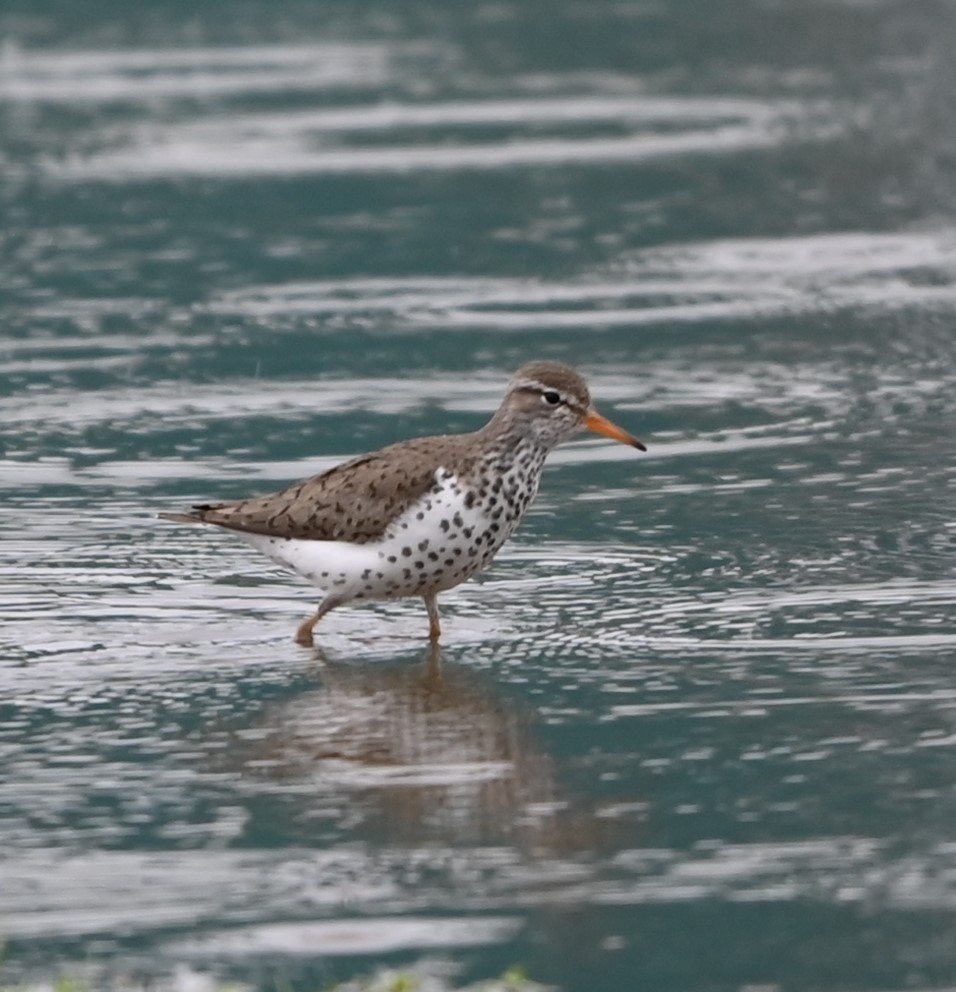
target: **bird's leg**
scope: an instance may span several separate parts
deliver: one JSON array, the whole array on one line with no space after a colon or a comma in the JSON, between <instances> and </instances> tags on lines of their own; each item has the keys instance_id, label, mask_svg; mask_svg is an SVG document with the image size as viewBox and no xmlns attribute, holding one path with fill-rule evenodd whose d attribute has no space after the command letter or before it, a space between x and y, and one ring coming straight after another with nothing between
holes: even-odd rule
<instances>
[{"instance_id":1,"label":"bird's leg","mask_svg":"<svg viewBox=\"0 0 956 992\"><path fill-rule=\"evenodd\" d=\"M295 643L305 647L312 647L314 643L313 630L317 623L329 612L344 601L341 597L329 596L320 603L316 612L300 624L295 635Z\"/></svg>"},{"instance_id":2,"label":"bird's leg","mask_svg":"<svg viewBox=\"0 0 956 992\"><path fill-rule=\"evenodd\" d=\"M436 593L430 593L423 596L429 619L429 637L431 641L437 642L441 636L440 617L438 606Z\"/></svg>"},{"instance_id":3,"label":"bird's leg","mask_svg":"<svg viewBox=\"0 0 956 992\"><path fill-rule=\"evenodd\" d=\"M313 629L322 616L321 611L316 611L316 613L302 622L297 629L294 640L298 644L305 647L312 647L314 644Z\"/></svg>"}]
</instances>

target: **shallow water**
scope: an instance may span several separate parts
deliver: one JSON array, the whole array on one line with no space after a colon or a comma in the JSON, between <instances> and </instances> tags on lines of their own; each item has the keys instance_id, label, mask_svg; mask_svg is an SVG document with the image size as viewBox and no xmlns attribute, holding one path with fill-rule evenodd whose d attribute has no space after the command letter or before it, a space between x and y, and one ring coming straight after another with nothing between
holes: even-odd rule
<instances>
[{"instance_id":1,"label":"shallow water","mask_svg":"<svg viewBox=\"0 0 956 992\"><path fill-rule=\"evenodd\" d=\"M318 988L392 962L449 970L463 983L521 964L532 978L566 990L933 989L956 985L956 609L953 439L956 275L952 10L945 3L479 4L466 11L440 4L154 3L143 9L33 1L0 10L0 320L0 687L0 927L9 982L91 967L99 977L167 975L181 964L268 987ZM495 409L508 373L533 356L569 361L587 374L600 409L647 442L648 454L585 437L556 451L526 523L485 576L445 595L442 658L428 656L422 604L408 601L338 610L323 621L314 653L290 642L314 595L239 541L156 521L157 511L272 489L404 436L474 429Z\"/></svg>"}]
</instances>

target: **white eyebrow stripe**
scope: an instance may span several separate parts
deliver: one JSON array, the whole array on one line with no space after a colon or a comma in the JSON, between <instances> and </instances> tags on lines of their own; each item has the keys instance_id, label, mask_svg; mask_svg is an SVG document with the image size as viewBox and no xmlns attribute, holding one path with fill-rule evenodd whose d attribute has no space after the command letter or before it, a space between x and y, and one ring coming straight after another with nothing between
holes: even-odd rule
<instances>
[{"instance_id":1,"label":"white eyebrow stripe","mask_svg":"<svg viewBox=\"0 0 956 992\"><path fill-rule=\"evenodd\" d=\"M568 401L567 394L556 388L543 383L537 380L521 379L515 385L516 388L521 388L530 389L541 393L554 392L558 394L564 402Z\"/></svg>"},{"instance_id":2,"label":"white eyebrow stripe","mask_svg":"<svg viewBox=\"0 0 956 992\"><path fill-rule=\"evenodd\" d=\"M550 392L557 393L562 403L575 412L582 413L586 411L587 405L582 406L577 399L562 391L554 387L543 383L537 380L525 379L521 379L514 383L514 389L527 389L544 394Z\"/></svg>"}]
</instances>

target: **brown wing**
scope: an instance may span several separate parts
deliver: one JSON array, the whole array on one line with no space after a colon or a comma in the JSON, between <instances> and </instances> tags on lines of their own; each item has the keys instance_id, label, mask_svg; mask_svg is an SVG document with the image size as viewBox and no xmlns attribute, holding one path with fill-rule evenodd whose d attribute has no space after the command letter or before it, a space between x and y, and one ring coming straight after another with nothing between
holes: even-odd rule
<instances>
[{"instance_id":1,"label":"brown wing","mask_svg":"<svg viewBox=\"0 0 956 992\"><path fill-rule=\"evenodd\" d=\"M271 536L315 540L339 540L362 543L381 537L391 520L435 485L435 472L441 466L460 472L467 435L450 435L409 440L357 458L274 494L221 504L194 506L189 513L162 513L161 518L180 522L213 524L225 528Z\"/></svg>"}]
</instances>

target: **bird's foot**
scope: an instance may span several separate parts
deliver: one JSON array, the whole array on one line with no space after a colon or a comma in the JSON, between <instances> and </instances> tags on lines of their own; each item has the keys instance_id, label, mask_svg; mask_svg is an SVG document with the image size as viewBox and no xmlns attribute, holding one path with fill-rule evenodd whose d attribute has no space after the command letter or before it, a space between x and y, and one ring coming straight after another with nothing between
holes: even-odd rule
<instances>
[{"instance_id":1,"label":"bird's foot","mask_svg":"<svg viewBox=\"0 0 956 992\"><path fill-rule=\"evenodd\" d=\"M294 640L298 645L311 648L314 644L313 629L319 618L316 614L303 621L297 629Z\"/></svg>"}]
</instances>

